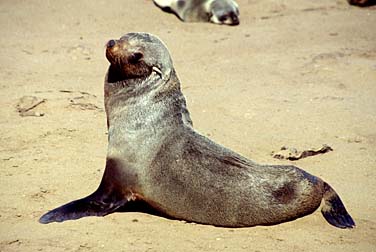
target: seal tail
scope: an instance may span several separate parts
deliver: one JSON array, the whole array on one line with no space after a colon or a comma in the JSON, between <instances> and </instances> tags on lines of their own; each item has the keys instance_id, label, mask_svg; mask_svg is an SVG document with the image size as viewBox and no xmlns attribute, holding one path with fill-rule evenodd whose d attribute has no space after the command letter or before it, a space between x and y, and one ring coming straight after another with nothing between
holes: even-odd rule
<instances>
[{"instance_id":1,"label":"seal tail","mask_svg":"<svg viewBox=\"0 0 376 252\"><path fill-rule=\"evenodd\" d=\"M328 184L324 182L324 193L323 197L324 201L321 211L325 219L332 225L339 228L351 228L355 227L355 223L352 218L346 210L339 196Z\"/></svg>"}]
</instances>

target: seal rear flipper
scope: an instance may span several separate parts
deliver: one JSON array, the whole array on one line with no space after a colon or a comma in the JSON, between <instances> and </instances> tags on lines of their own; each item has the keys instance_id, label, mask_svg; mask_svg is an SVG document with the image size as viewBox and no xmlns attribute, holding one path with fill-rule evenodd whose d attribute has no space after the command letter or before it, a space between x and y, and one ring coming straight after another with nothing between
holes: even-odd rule
<instances>
[{"instance_id":1,"label":"seal rear flipper","mask_svg":"<svg viewBox=\"0 0 376 252\"><path fill-rule=\"evenodd\" d=\"M355 227L355 223L352 218L346 210L341 200L338 195L328 184L324 182L324 204L321 210L324 217L330 224L339 228L351 228Z\"/></svg>"}]
</instances>

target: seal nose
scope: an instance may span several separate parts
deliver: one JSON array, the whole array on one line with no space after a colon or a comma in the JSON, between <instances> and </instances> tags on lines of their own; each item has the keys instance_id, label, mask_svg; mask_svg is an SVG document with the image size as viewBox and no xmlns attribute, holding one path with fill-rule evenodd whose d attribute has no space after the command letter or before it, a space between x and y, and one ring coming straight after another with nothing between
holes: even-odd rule
<instances>
[{"instance_id":1,"label":"seal nose","mask_svg":"<svg viewBox=\"0 0 376 252\"><path fill-rule=\"evenodd\" d=\"M110 40L109 42L108 40L107 47L109 48L113 48L111 47L115 46L116 43L115 40Z\"/></svg>"},{"instance_id":2,"label":"seal nose","mask_svg":"<svg viewBox=\"0 0 376 252\"><path fill-rule=\"evenodd\" d=\"M240 21L239 23L239 18L238 17L235 13L231 13L232 26L233 25L239 25Z\"/></svg>"}]
</instances>

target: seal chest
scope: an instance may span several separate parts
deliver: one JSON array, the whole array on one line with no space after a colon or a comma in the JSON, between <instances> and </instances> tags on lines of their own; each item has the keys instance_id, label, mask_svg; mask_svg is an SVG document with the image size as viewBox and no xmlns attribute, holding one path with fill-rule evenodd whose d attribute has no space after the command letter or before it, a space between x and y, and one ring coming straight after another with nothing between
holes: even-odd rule
<instances>
[{"instance_id":1,"label":"seal chest","mask_svg":"<svg viewBox=\"0 0 376 252\"><path fill-rule=\"evenodd\" d=\"M41 223L59 222L89 216L103 216L111 213L132 201L139 201L148 204L168 216L179 219L218 226L239 227L275 224L295 219L313 213L323 201L322 214L329 223L339 228L352 228L355 224L336 192L324 181L294 166L260 165L204 137L193 129L192 123L168 49L157 37L146 33L128 33L119 39L109 41L106 48L106 56L110 64L105 80L104 89L108 131L108 150L105 171L101 182L97 190L89 196L66 204L47 213L40 218Z\"/></svg>"}]
</instances>

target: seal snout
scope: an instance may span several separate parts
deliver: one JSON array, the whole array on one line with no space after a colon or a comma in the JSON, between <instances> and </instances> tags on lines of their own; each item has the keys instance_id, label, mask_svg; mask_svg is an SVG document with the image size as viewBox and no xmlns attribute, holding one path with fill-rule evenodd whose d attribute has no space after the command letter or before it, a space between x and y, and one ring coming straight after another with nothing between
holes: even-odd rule
<instances>
[{"instance_id":1,"label":"seal snout","mask_svg":"<svg viewBox=\"0 0 376 252\"><path fill-rule=\"evenodd\" d=\"M231 13L227 14L224 15L219 18L220 22L221 22L225 24L232 25L232 26L239 25L239 19L236 13L234 12L229 12Z\"/></svg>"},{"instance_id":2,"label":"seal snout","mask_svg":"<svg viewBox=\"0 0 376 252\"><path fill-rule=\"evenodd\" d=\"M238 16L234 13L233 12L230 14L231 22L232 20L231 25L239 25L240 21L239 23L239 19Z\"/></svg>"},{"instance_id":3,"label":"seal snout","mask_svg":"<svg viewBox=\"0 0 376 252\"><path fill-rule=\"evenodd\" d=\"M215 14L212 18L212 22L221 24L225 24L233 26L239 25L240 21L239 20L238 13L234 12L236 11L232 11L228 13L223 13L223 14L219 16L215 16Z\"/></svg>"},{"instance_id":4,"label":"seal snout","mask_svg":"<svg viewBox=\"0 0 376 252\"><path fill-rule=\"evenodd\" d=\"M108 41L106 46L109 48L111 48L115 46L116 45L116 41L114 40L110 40Z\"/></svg>"},{"instance_id":5,"label":"seal snout","mask_svg":"<svg viewBox=\"0 0 376 252\"><path fill-rule=\"evenodd\" d=\"M118 57L122 55L123 48L124 50L124 45L118 40L110 39L106 44L106 56L110 63L114 63L116 58L120 58Z\"/></svg>"}]
</instances>

